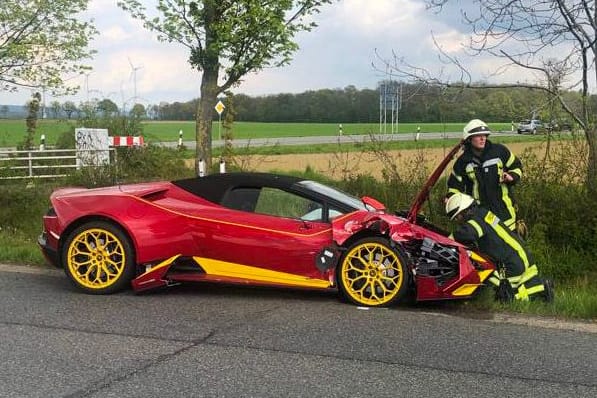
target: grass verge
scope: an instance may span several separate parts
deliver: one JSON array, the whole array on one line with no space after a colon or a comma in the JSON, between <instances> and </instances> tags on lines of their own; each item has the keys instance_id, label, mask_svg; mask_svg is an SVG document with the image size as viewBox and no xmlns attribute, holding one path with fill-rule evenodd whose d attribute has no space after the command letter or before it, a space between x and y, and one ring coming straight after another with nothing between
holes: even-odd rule
<instances>
[{"instance_id":1,"label":"grass verge","mask_svg":"<svg viewBox=\"0 0 597 398\"><path fill-rule=\"evenodd\" d=\"M0 233L0 249L1 247L0 261L4 263L24 264L28 265L43 266L47 265L44 257L36 243L36 237L28 236L20 232L12 231L6 231L2 230Z\"/></svg>"}]
</instances>

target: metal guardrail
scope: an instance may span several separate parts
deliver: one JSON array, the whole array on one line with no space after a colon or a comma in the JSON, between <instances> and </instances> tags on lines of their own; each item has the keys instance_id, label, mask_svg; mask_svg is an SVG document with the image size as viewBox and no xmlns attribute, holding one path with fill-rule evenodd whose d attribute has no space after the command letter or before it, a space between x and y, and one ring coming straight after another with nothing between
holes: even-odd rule
<instances>
[{"instance_id":1,"label":"metal guardrail","mask_svg":"<svg viewBox=\"0 0 597 398\"><path fill-rule=\"evenodd\" d=\"M101 152L97 150L55 149L47 149L45 150L0 150L0 180L5 179L50 178L55 178L64 177L69 175L68 171L78 170L82 167L81 160L81 154L86 153L88 157L90 153ZM110 155L115 153L115 148L108 149ZM100 151L105 153L105 150Z\"/></svg>"}]
</instances>

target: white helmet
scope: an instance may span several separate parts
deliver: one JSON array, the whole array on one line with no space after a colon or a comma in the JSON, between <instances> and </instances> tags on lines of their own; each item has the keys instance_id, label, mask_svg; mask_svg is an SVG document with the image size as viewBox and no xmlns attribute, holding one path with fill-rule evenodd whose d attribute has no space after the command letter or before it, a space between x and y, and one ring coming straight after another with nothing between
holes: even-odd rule
<instances>
[{"instance_id":1,"label":"white helmet","mask_svg":"<svg viewBox=\"0 0 597 398\"><path fill-rule=\"evenodd\" d=\"M490 129L486 123L479 119L473 119L464 127L463 132L463 140L467 140L470 137L477 135L490 135Z\"/></svg>"},{"instance_id":2,"label":"white helmet","mask_svg":"<svg viewBox=\"0 0 597 398\"><path fill-rule=\"evenodd\" d=\"M453 220L457 215L468 208L475 203L475 199L467 194L460 193L456 193L449 197L446 203L445 208L446 213L449 218Z\"/></svg>"}]
</instances>

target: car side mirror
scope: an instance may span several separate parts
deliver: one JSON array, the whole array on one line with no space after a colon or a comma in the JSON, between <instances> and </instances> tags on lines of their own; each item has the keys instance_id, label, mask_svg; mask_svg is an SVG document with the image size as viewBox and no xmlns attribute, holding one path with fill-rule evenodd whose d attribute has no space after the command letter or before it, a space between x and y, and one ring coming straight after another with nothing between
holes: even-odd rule
<instances>
[{"instance_id":1,"label":"car side mirror","mask_svg":"<svg viewBox=\"0 0 597 398\"><path fill-rule=\"evenodd\" d=\"M385 205L373 198L366 196L365 196L361 198L361 199L364 204L372 207L377 211L385 211L386 209Z\"/></svg>"}]
</instances>

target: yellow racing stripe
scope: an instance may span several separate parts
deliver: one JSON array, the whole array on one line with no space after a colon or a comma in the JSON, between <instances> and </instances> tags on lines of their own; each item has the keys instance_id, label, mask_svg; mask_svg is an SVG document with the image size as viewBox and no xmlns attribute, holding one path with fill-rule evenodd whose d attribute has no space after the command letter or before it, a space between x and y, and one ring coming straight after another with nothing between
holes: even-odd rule
<instances>
[{"instance_id":1,"label":"yellow racing stripe","mask_svg":"<svg viewBox=\"0 0 597 398\"><path fill-rule=\"evenodd\" d=\"M260 282L264 282L302 287L319 288L325 288L330 287L330 282L326 280L309 278L304 276L298 275L256 267L239 264L201 257L192 257L204 270L208 275L244 279Z\"/></svg>"}]
</instances>

